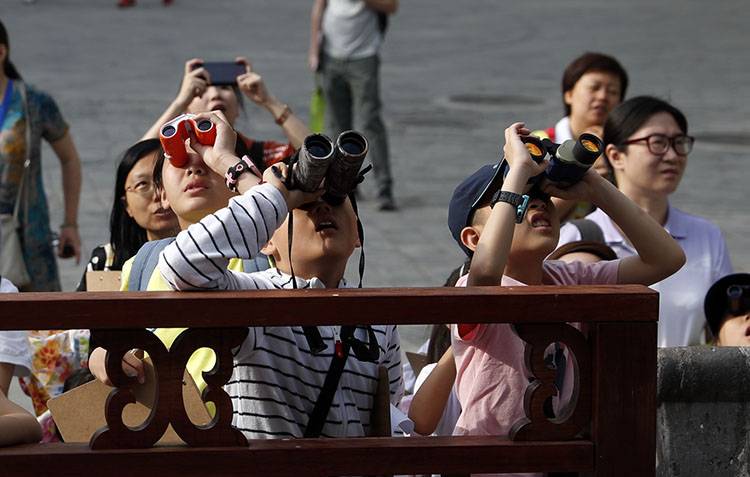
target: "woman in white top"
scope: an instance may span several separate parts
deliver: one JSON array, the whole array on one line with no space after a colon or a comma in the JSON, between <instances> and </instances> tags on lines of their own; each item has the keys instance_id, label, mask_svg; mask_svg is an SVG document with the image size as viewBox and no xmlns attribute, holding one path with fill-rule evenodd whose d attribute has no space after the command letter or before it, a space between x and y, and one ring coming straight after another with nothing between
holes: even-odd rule
<instances>
[{"instance_id":1,"label":"woman in white top","mask_svg":"<svg viewBox=\"0 0 750 477\"><path fill-rule=\"evenodd\" d=\"M610 113L604 127L605 155L620 190L656 220L677 240L686 254L687 262L679 272L651 287L660 292L660 310L658 330L658 343L660 347L693 345L705 342L704 330L705 320L702 303L707 290L716 280L732 271L728 250L720 229L706 219L688 214L670 205L669 197L677 188L683 175L694 140L688 133L688 125L685 116L673 106L657 98L642 96L628 99ZM586 216L601 227L606 243L621 257L632 255L634 250L617 226L600 209ZM561 230L560 245L581 239L577 227L568 225Z\"/></svg>"}]
</instances>

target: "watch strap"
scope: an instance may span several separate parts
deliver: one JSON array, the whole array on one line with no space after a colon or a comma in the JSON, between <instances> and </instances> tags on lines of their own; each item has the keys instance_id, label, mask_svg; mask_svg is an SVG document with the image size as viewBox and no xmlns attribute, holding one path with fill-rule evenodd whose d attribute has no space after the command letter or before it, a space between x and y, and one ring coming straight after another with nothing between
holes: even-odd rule
<instances>
[{"instance_id":1,"label":"watch strap","mask_svg":"<svg viewBox=\"0 0 750 477\"><path fill-rule=\"evenodd\" d=\"M515 207L516 209L516 223L520 223L522 222L528 207L529 201L529 195L523 195L507 191L501 191L496 192L490 204L494 207L497 202L505 202Z\"/></svg>"}]
</instances>

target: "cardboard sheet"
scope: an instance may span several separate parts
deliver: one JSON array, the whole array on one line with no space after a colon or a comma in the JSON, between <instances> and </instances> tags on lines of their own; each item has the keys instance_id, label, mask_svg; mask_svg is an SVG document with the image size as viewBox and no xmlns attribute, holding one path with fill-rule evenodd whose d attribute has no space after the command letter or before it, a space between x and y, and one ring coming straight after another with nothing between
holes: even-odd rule
<instances>
[{"instance_id":1,"label":"cardboard sheet","mask_svg":"<svg viewBox=\"0 0 750 477\"><path fill-rule=\"evenodd\" d=\"M113 388L95 380L49 400L47 404L65 442L72 443L88 443L94 432L106 425L105 412L105 405L107 397ZM146 379L144 384L135 386L136 403L127 405L123 411L123 422L131 428L142 424L150 413L153 406L155 383L154 369L149 359L145 359ZM183 378L183 398L187 414L195 425L204 425L210 422L211 416L200 396L200 392L190 374L186 371ZM156 445L171 445L183 443L170 424L164 435Z\"/></svg>"}]
</instances>

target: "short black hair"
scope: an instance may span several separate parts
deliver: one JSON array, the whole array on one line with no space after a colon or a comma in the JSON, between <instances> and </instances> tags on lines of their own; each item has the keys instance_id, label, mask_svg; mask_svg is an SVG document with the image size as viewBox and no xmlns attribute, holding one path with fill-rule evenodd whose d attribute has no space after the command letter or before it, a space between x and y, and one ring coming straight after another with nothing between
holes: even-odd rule
<instances>
[{"instance_id":1,"label":"short black hair","mask_svg":"<svg viewBox=\"0 0 750 477\"><path fill-rule=\"evenodd\" d=\"M603 136L604 147L610 144L623 149L623 143L654 115L661 112L666 112L672 116L684 134L688 134L688 123L684 114L678 109L667 102L658 98L650 96L637 96L622 103L610 112L604 125Z\"/></svg>"},{"instance_id":2,"label":"short black hair","mask_svg":"<svg viewBox=\"0 0 750 477\"><path fill-rule=\"evenodd\" d=\"M592 52L587 52L572 61L563 72L562 83L563 106L567 117L572 112L569 104L565 103L564 94L573 89L575 85L580 79L585 74L592 71L609 73L619 77L621 87L620 96L621 101L624 99L628 85L628 76L626 71L614 57L600 53Z\"/></svg>"}]
</instances>

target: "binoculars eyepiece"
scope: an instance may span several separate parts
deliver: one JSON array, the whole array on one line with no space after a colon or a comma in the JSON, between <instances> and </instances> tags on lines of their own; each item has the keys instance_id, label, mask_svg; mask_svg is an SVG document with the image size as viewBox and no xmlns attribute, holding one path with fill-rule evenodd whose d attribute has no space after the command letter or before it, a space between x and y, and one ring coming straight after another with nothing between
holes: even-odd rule
<instances>
[{"instance_id":1,"label":"binoculars eyepiece","mask_svg":"<svg viewBox=\"0 0 750 477\"><path fill-rule=\"evenodd\" d=\"M191 114L184 114L175 118L162 126L159 134L159 138L166 157L176 167L184 167L188 161L188 157L185 148L185 140L190 137L190 130L192 130L199 143L205 145L213 145L216 138L216 126L208 119L195 120L195 115Z\"/></svg>"},{"instance_id":2,"label":"binoculars eyepiece","mask_svg":"<svg viewBox=\"0 0 750 477\"><path fill-rule=\"evenodd\" d=\"M727 294L729 309L730 313L735 316L740 315L746 312L750 311L750 286L746 285L732 285L727 288Z\"/></svg>"},{"instance_id":3,"label":"binoculars eyepiece","mask_svg":"<svg viewBox=\"0 0 750 477\"><path fill-rule=\"evenodd\" d=\"M565 188L578 182L601 154L603 150L603 142L596 136L585 132L576 140L568 140L558 144L548 139L541 139L535 136L522 136L521 140L525 145L531 157L535 162L541 163L548 154L550 158L549 164L544 173L529 180L532 185L544 180L554 182L557 186ZM506 161L504 174L508 175L509 167Z\"/></svg>"},{"instance_id":4,"label":"binoculars eyepiece","mask_svg":"<svg viewBox=\"0 0 750 477\"><path fill-rule=\"evenodd\" d=\"M322 134L314 134L307 137L296 155L296 163L290 175L290 187L309 192L316 191L325 178L325 189L324 200L335 205L340 204L354 189L360 181L360 170L369 148L366 138L360 133L351 130L340 133L335 143L329 138Z\"/></svg>"}]
</instances>

